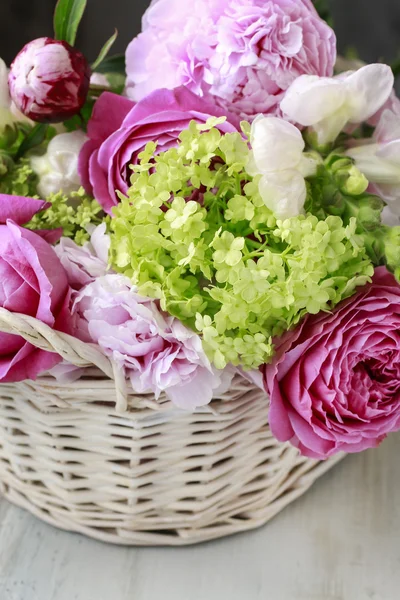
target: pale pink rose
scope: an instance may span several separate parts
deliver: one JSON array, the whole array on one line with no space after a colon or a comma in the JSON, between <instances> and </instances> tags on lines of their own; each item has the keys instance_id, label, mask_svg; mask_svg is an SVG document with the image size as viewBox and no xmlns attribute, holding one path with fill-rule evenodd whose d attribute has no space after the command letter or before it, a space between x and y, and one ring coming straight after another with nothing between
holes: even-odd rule
<instances>
[{"instance_id":1,"label":"pale pink rose","mask_svg":"<svg viewBox=\"0 0 400 600\"><path fill-rule=\"evenodd\" d=\"M289 441L307 456L319 459L324 459L338 452L356 452L378 446L388 433L400 430L400 285L384 266L375 270L372 284L365 286L355 295L341 304L332 312L306 317L300 325L277 341L276 354L271 364L264 367L265 384L270 397L270 421L271 431L279 441Z\"/></svg>"},{"instance_id":2,"label":"pale pink rose","mask_svg":"<svg viewBox=\"0 0 400 600\"><path fill-rule=\"evenodd\" d=\"M143 19L143 31L127 48L127 95L137 101L159 87L173 88L184 85L198 95L212 94L221 107L251 120L259 113L277 113L284 90L301 74L332 76L336 56L336 39L333 31L318 15L310 0L186 0L160 0L152 2Z\"/></svg>"},{"instance_id":3,"label":"pale pink rose","mask_svg":"<svg viewBox=\"0 0 400 600\"><path fill-rule=\"evenodd\" d=\"M11 66L9 77L9 84L11 96L17 108L26 116L34 121L54 123L64 121L79 113L86 100L90 81L90 68L84 56L78 51L65 42L54 40L50 38L39 38L27 44L17 56Z\"/></svg>"}]
</instances>

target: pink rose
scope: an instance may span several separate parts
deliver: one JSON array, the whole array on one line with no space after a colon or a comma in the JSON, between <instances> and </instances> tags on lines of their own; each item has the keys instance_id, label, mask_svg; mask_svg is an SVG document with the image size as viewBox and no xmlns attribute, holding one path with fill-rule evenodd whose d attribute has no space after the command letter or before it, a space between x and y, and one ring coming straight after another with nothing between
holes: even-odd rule
<instances>
[{"instance_id":1,"label":"pink rose","mask_svg":"<svg viewBox=\"0 0 400 600\"><path fill-rule=\"evenodd\" d=\"M9 84L11 96L18 109L30 119L40 122L60 122L70 118L79 112L85 103L89 88L90 78L90 68L84 56L66 42L54 40L50 38L39 38L27 44L17 56L11 66L9 77Z\"/></svg>"},{"instance_id":2,"label":"pink rose","mask_svg":"<svg viewBox=\"0 0 400 600\"><path fill-rule=\"evenodd\" d=\"M228 389L233 374L233 370L218 371L212 367L204 352L200 337L194 332L186 327L177 319L161 311L158 302L137 294L129 279L117 273L98 278L83 288L76 297L73 309L79 320L79 328L77 332L84 341L97 343L106 355L110 357L125 370L132 383L133 389L139 393L153 392L158 397L164 391L179 408L192 409L210 402L215 392ZM56 375L65 377L65 373L58 371ZM70 372L66 377L73 378L75 374Z\"/></svg>"},{"instance_id":3,"label":"pink rose","mask_svg":"<svg viewBox=\"0 0 400 600\"><path fill-rule=\"evenodd\" d=\"M340 305L331 313L323 313L306 318L299 327L285 335L279 343L274 361L264 368L265 384L270 396L270 422L272 433L281 441L289 441L305 455L314 458L326 458L340 451L355 452L377 446L389 432L400 430L400 286L385 267L378 267L375 272L372 283Z\"/></svg>"},{"instance_id":4,"label":"pink rose","mask_svg":"<svg viewBox=\"0 0 400 600\"><path fill-rule=\"evenodd\" d=\"M277 113L284 92L297 77L303 74L332 76L336 56L336 40L334 32L318 15L311 0L184 0L157 0L152 2L143 19L143 32L131 42L126 52L127 72L127 95L137 101L159 87L173 88L183 84L198 95L213 94L219 105L248 119L252 119L259 113Z\"/></svg>"},{"instance_id":5,"label":"pink rose","mask_svg":"<svg viewBox=\"0 0 400 600\"><path fill-rule=\"evenodd\" d=\"M198 97L182 86L175 90L157 90L136 105L130 100L108 92L103 93L96 104L92 118L88 126L89 141L84 145L79 158L79 173L86 191L94 196L102 206L106 212L111 213L112 207L118 204L117 189L125 194L129 187L130 165L138 162L138 154L142 152L149 141L158 141L158 152L164 151L176 144L180 133L188 126L191 120L205 122L212 116L223 116L224 112L205 100ZM228 116L228 121L218 127L224 132L236 132L240 124L236 118Z\"/></svg>"},{"instance_id":6,"label":"pink rose","mask_svg":"<svg viewBox=\"0 0 400 600\"><path fill-rule=\"evenodd\" d=\"M34 317L51 327L63 331L68 331L71 318L68 308L70 293L66 275L53 249L46 240L55 241L59 236L59 232L34 232L19 226L29 221L37 212L48 206L43 201L0 194L0 306L11 312L20 313ZM0 332L0 382L13 382L34 378L41 373L48 370L61 361L61 356L38 349L19 336Z\"/></svg>"}]
</instances>

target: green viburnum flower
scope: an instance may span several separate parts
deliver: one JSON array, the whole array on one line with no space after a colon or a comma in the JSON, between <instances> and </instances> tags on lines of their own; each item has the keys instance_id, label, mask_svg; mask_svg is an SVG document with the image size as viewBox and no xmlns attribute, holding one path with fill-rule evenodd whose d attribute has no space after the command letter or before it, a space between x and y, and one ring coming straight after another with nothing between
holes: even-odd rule
<instances>
[{"instance_id":1,"label":"green viburnum flower","mask_svg":"<svg viewBox=\"0 0 400 600\"><path fill-rule=\"evenodd\" d=\"M231 233L224 231L221 236L217 234L212 243L213 248L216 250L213 255L213 259L216 264L225 264L230 267L236 266L242 260L242 253L245 243L244 238L238 237L237 238Z\"/></svg>"},{"instance_id":2,"label":"green viburnum flower","mask_svg":"<svg viewBox=\"0 0 400 600\"><path fill-rule=\"evenodd\" d=\"M352 159L339 153L333 152L326 159L323 165L319 166L316 176L308 181L308 196L305 206L306 210L322 219L330 215L340 216L345 225L349 224L351 219L355 219L357 233L360 237L372 262L377 266L385 263L385 246L383 239L386 229L381 222L382 211L385 205L382 199L368 192L369 182L357 168Z\"/></svg>"},{"instance_id":3,"label":"green viburnum flower","mask_svg":"<svg viewBox=\"0 0 400 600\"><path fill-rule=\"evenodd\" d=\"M49 208L35 215L31 221L25 226L33 230L62 228L64 236L74 239L76 243L81 245L90 238L85 226L89 224L99 225L103 220L102 215L102 207L82 190L72 193L69 197L65 196L62 192L50 195L47 199L51 204Z\"/></svg>"},{"instance_id":4,"label":"green viburnum flower","mask_svg":"<svg viewBox=\"0 0 400 600\"><path fill-rule=\"evenodd\" d=\"M22 159L15 163L10 156L5 153L0 158L0 193L28 197L35 197L37 193L37 186L38 180L37 176L31 168L29 159Z\"/></svg>"},{"instance_id":5,"label":"green viburnum flower","mask_svg":"<svg viewBox=\"0 0 400 600\"><path fill-rule=\"evenodd\" d=\"M179 146L157 155L155 144L149 144L141 156L139 165L133 167L132 184L126 197L122 197L109 224L111 240L110 260L113 267L132 279L141 294L160 299L161 307L200 333L206 352L217 368L222 368L229 363L253 369L269 360L273 353L272 339L297 323L305 314L328 310L366 283L373 274L373 267L357 227L357 218L349 213L345 222L340 216L323 212L322 201L328 184L341 194L334 174L330 173L324 178L317 174L314 193L310 183L310 207L322 211L321 215L302 215L283 221L277 220L260 197L258 186L244 170L249 158L249 145L240 133L223 135L210 123L205 127L193 123L181 134ZM342 188L348 180L344 181L342 162L340 173Z\"/></svg>"},{"instance_id":6,"label":"green viburnum flower","mask_svg":"<svg viewBox=\"0 0 400 600\"><path fill-rule=\"evenodd\" d=\"M63 236L73 238L78 244L82 244L90 238L86 229L87 225L92 224L96 225L101 223L103 219L103 212L101 206L81 189L68 197L61 193L53 194L46 199L52 206L38 214L25 226L33 230L63 228ZM2 150L1 146L7 146L6 142L11 143L13 139L7 141L5 135L7 131L0 138L0 193L25 197L39 198L37 189L38 181L37 175L32 168L29 158L24 157L14 160L8 151Z\"/></svg>"}]
</instances>

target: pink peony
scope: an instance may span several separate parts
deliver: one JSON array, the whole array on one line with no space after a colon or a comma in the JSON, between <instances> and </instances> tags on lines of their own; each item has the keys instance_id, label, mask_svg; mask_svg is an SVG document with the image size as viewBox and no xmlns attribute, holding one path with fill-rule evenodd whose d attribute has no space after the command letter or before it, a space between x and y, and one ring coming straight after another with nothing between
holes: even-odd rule
<instances>
[{"instance_id":1,"label":"pink peony","mask_svg":"<svg viewBox=\"0 0 400 600\"><path fill-rule=\"evenodd\" d=\"M332 313L322 313L305 319L299 327L284 336L278 346L276 356L272 364L266 366L264 371L266 387L270 395L270 423L273 434L281 441L291 441L304 455L315 458L326 458L340 451L356 452L376 446L385 438L386 434L400 429L400 286L384 266L376 269L372 283L343 303Z\"/></svg>"},{"instance_id":2,"label":"pink peony","mask_svg":"<svg viewBox=\"0 0 400 600\"><path fill-rule=\"evenodd\" d=\"M63 237L55 248L56 253L67 275L69 285L75 290L79 290L84 286L92 282L96 278L105 275L108 271L108 255L111 242L106 230L106 224L102 223L96 227L91 226L90 230L91 234L90 242L86 242L81 246L77 245L73 240Z\"/></svg>"},{"instance_id":3,"label":"pink peony","mask_svg":"<svg viewBox=\"0 0 400 600\"><path fill-rule=\"evenodd\" d=\"M191 120L205 122L212 116L223 117L223 112L204 99L200 99L186 88L182 87L173 91L165 90L157 90L136 105L126 98L107 92L101 95L95 106L94 112L88 126L89 141L84 145L79 158L79 173L86 191L94 196L102 206L106 212L111 213L112 207L118 204L117 189L125 195L129 187L130 165L138 162L138 155L144 150L147 143L151 141L158 141L158 151L163 151L176 144L180 133L188 126ZM224 132L238 131L239 123L235 117L228 117L228 121L218 127Z\"/></svg>"},{"instance_id":4,"label":"pink peony","mask_svg":"<svg viewBox=\"0 0 400 600\"><path fill-rule=\"evenodd\" d=\"M198 95L212 94L221 106L250 120L259 113L277 113L284 92L298 75L307 74L331 77L336 57L336 39L333 31L318 15L311 0L217 0L157 0L152 2L143 19L143 31L127 48L127 95L137 102L158 87L174 88L183 84Z\"/></svg>"},{"instance_id":5,"label":"pink peony","mask_svg":"<svg viewBox=\"0 0 400 600\"><path fill-rule=\"evenodd\" d=\"M70 292L66 275L53 249L45 239L55 241L58 232L34 232L19 226L28 221L39 211L48 206L43 201L26 198L22 198L14 196L0 195L0 306L11 312L32 316L55 329L67 331L72 317L68 311ZM38 349L19 336L0 332L0 382L12 382L33 379L41 373L48 370L61 361L61 356Z\"/></svg>"},{"instance_id":6,"label":"pink peony","mask_svg":"<svg viewBox=\"0 0 400 600\"><path fill-rule=\"evenodd\" d=\"M199 336L187 328L178 320L162 312L156 301L138 295L127 278L116 274L109 274L94 281L82 289L75 300L73 312L79 317L79 333L84 341L97 343L107 356L111 357L125 369L135 391L139 393L153 392L158 397L163 390L179 408L192 409L210 402L214 394L226 380L228 372L218 372L212 368L203 350Z\"/></svg>"},{"instance_id":7,"label":"pink peony","mask_svg":"<svg viewBox=\"0 0 400 600\"><path fill-rule=\"evenodd\" d=\"M9 77L9 84L11 96L18 109L27 117L37 122L59 122L69 119L80 111L86 101L90 80L90 68L84 56L64 41L59 41L48 38L39 38L27 44L17 56L11 66Z\"/></svg>"}]
</instances>

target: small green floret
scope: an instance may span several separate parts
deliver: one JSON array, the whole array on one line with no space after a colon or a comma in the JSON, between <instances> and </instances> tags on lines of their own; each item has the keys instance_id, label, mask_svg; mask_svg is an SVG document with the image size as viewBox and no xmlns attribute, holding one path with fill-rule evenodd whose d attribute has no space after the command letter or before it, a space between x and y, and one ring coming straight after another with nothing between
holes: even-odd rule
<instances>
[{"instance_id":1,"label":"small green floret","mask_svg":"<svg viewBox=\"0 0 400 600\"><path fill-rule=\"evenodd\" d=\"M4 194L21 196L26 197L35 197L37 193L37 187L38 179L32 168L31 168L29 159L24 158L16 162L6 153L5 153L0 156L0 193Z\"/></svg>"},{"instance_id":2,"label":"small green floret","mask_svg":"<svg viewBox=\"0 0 400 600\"><path fill-rule=\"evenodd\" d=\"M63 237L68 237L74 239L77 243L81 245L90 238L86 228L88 224L99 225L103 219L102 207L82 190L73 193L68 197L61 192L51 195L46 199L51 203L50 207L34 216L27 227L33 230L63 228Z\"/></svg>"}]
</instances>

